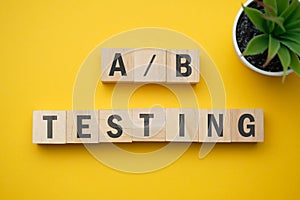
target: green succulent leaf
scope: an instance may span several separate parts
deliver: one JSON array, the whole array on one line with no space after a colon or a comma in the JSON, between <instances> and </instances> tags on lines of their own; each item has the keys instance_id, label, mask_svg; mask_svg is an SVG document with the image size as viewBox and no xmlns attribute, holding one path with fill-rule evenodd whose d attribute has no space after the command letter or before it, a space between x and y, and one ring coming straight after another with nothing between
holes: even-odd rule
<instances>
[{"instance_id":1,"label":"green succulent leaf","mask_svg":"<svg viewBox=\"0 0 300 200\"><path fill-rule=\"evenodd\" d=\"M284 71L283 80L284 81L287 70L290 65L291 61L291 58L289 50L284 46L282 44L280 48L278 51L278 56L283 67L283 73Z\"/></svg>"},{"instance_id":2,"label":"green succulent leaf","mask_svg":"<svg viewBox=\"0 0 300 200\"><path fill-rule=\"evenodd\" d=\"M287 18L291 17L294 12L295 11L296 11L299 5L299 4L298 0L293 0L291 4L284 10L280 16L284 18L285 19L289 19Z\"/></svg>"},{"instance_id":3,"label":"green succulent leaf","mask_svg":"<svg viewBox=\"0 0 300 200\"><path fill-rule=\"evenodd\" d=\"M298 6L297 7L289 16L286 20L288 22L292 22L296 20L300 19L300 2L298 2Z\"/></svg>"},{"instance_id":4,"label":"green succulent leaf","mask_svg":"<svg viewBox=\"0 0 300 200\"><path fill-rule=\"evenodd\" d=\"M282 13L286 8L287 10L287 8L289 5L289 0L278 0L277 3L277 11L278 15L282 14Z\"/></svg>"},{"instance_id":5,"label":"green succulent leaf","mask_svg":"<svg viewBox=\"0 0 300 200\"><path fill-rule=\"evenodd\" d=\"M257 29L265 33L267 32L266 25L266 21L263 17L263 14L258 10L253 8L245 7L243 5L244 11L250 20Z\"/></svg>"},{"instance_id":6,"label":"green succulent leaf","mask_svg":"<svg viewBox=\"0 0 300 200\"><path fill-rule=\"evenodd\" d=\"M263 66L264 66L264 67L268 65L269 63L275 56L278 52L280 48L280 44L279 40L278 40L271 35L269 35L269 41L268 54L267 59Z\"/></svg>"},{"instance_id":7,"label":"green succulent leaf","mask_svg":"<svg viewBox=\"0 0 300 200\"><path fill-rule=\"evenodd\" d=\"M268 36L267 34L264 34L256 36L255 37L251 39L246 48L244 52L243 51L243 55L253 55L257 54L262 53L268 48Z\"/></svg>"},{"instance_id":8,"label":"green succulent leaf","mask_svg":"<svg viewBox=\"0 0 300 200\"><path fill-rule=\"evenodd\" d=\"M285 23L285 28L288 30L300 28L300 19L297 20L293 21L292 21Z\"/></svg>"},{"instance_id":9,"label":"green succulent leaf","mask_svg":"<svg viewBox=\"0 0 300 200\"><path fill-rule=\"evenodd\" d=\"M290 32L287 32L280 36L281 39L284 39L292 41L298 44L299 46L300 44L300 33L298 32L288 31Z\"/></svg>"},{"instance_id":10,"label":"green succulent leaf","mask_svg":"<svg viewBox=\"0 0 300 200\"><path fill-rule=\"evenodd\" d=\"M300 64L299 57L294 53L290 51L291 59L290 67L296 72L294 73L297 73L300 77Z\"/></svg>"},{"instance_id":11,"label":"green succulent leaf","mask_svg":"<svg viewBox=\"0 0 300 200\"><path fill-rule=\"evenodd\" d=\"M282 40L281 41L282 45L283 44L292 51L299 56L300 56L300 47L299 43L294 42L294 41L284 39Z\"/></svg>"},{"instance_id":12,"label":"green succulent leaf","mask_svg":"<svg viewBox=\"0 0 300 200\"><path fill-rule=\"evenodd\" d=\"M269 21L273 22L278 25L281 30L281 31L285 32L286 31L284 25L283 26L284 19L281 17L267 16L263 16L263 18ZM272 30L271 28L270 33Z\"/></svg>"},{"instance_id":13,"label":"green succulent leaf","mask_svg":"<svg viewBox=\"0 0 300 200\"><path fill-rule=\"evenodd\" d=\"M264 8L265 12L267 16L277 16L277 4L276 0L263 0L263 4L262 5Z\"/></svg>"}]
</instances>

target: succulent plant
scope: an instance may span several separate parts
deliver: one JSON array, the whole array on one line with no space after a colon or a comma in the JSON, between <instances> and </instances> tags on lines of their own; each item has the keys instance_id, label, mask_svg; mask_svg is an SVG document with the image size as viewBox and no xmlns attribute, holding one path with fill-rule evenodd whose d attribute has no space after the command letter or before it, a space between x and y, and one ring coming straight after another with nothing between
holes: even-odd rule
<instances>
[{"instance_id":1,"label":"succulent plant","mask_svg":"<svg viewBox=\"0 0 300 200\"><path fill-rule=\"evenodd\" d=\"M300 2L297 0L262 0L264 1L255 0L256 3L263 7L264 13L254 8L244 7L243 5L244 11L250 20L257 29L262 32L262 34L255 36L249 42L243 54L243 56L261 54L268 49L268 53L266 61L263 65L263 67L267 66L272 59L273 59L277 54L283 68L284 75L283 76L283 82L287 73L286 72L289 67L295 71L300 76L300 63L299 59L300 53Z\"/></svg>"}]
</instances>

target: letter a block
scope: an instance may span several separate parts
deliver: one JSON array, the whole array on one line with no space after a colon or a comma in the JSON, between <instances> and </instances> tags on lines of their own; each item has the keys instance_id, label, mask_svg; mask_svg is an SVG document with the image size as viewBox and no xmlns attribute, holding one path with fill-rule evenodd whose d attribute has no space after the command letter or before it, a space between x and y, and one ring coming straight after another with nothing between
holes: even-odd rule
<instances>
[{"instance_id":1,"label":"letter a block","mask_svg":"<svg viewBox=\"0 0 300 200\"><path fill-rule=\"evenodd\" d=\"M133 50L135 49L125 48L105 48L103 49L102 50L102 61L101 63L102 67L101 78L102 82L133 82Z\"/></svg>"},{"instance_id":2,"label":"letter a block","mask_svg":"<svg viewBox=\"0 0 300 200\"><path fill-rule=\"evenodd\" d=\"M167 53L167 82L170 83L198 83L200 79L200 67L199 54L199 50L168 50Z\"/></svg>"},{"instance_id":3,"label":"letter a block","mask_svg":"<svg viewBox=\"0 0 300 200\"><path fill-rule=\"evenodd\" d=\"M199 142L219 142L217 143L231 142L231 135L230 131L231 131L230 111L228 110L200 110L200 114L199 135Z\"/></svg>"},{"instance_id":4,"label":"letter a block","mask_svg":"<svg viewBox=\"0 0 300 200\"><path fill-rule=\"evenodd\" d=\"M132 129L132 114L131 110L100 110L99 113L100 118L99 122L99 126L100 132L99 139L100 143L113 142L117 143L118 142L124 142L122 143L128 142L132 142L132 138L129 134L131 133Z\"/></svg>"},{"instance_id":5,"label":"letter a block","mask_svg":"<svg viewBox=\"0 0 300 200\"><path fill-rule=\"evenodd\" d=\"M96 111L91 110L83 111L84 110L73 111L69 110L68 112L67 110L67 143L98 143L98 112Z\"/></svg>"},{"instance_id":6,"label":"letter a block","mask_svg":"<svg viewBox=\"0 0 300 200\"><path fill-rule=\"evenodd\" d=\"M145 48L147 49L136 49L134 53L134 82L166 82L166 50L164 49L156 49L148 48L150 49Z\"/></svg>"},{"instance_id":7,"label":"letter a block","mask_svg":"<svg viewBox=\"0 0 300 200\"><path fill-rule=\"evenodd\" d=\"M132 132L133 134L133 141L140 141L163 142L166 140L165 137L165 128L166 114L166 110L164 109L156 108L150 109L144 108L146 109L133 109L133 121L134 127Z\"/></svg>"},{"instance_id":8,"label":"letter a block","mask_svg":"<svg viewBox=\"0 0 300 200\"><path fill-rule=\"evenodd\" d=\"M262 109L234 109L229 112L231 112L232 126L231 132L232 142L263 142L264 140L264 114Z\"/></svg>"},{"instance_id":9,"label":"letter a block","mask_svg":"<svg viewBox=\"0 0 300 200\"><path fill-rule=\"evenodd\" d=\"M199 138L199 129L198 131L199 117L200 117L198 109L191 109L170 108L166 109L166 141L175 142L198 142Z\"/></svg>"},{"instance_id":10,"label":"letter a block","mask_svg":"<svg viewBox=\"0 0 300 200\"><path fill-rule=\"evenodd\" d=\"M34 111L33 114L33 143L38 144L65 144L66 142L66 111Z\"/></svg>"}]
</instances>

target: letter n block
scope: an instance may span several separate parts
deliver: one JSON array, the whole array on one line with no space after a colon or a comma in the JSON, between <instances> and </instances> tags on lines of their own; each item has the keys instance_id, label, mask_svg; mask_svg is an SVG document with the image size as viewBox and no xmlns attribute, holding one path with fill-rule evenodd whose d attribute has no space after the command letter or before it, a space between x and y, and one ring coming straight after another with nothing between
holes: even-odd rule
<instances>
[{"instance_id":1,"label":"letter n block","mask_svg":"<svg viewBox=\"0 0 300 200\"><path fill-rule=\"evenodd\" d=\"M231 135L230 131L231 131L230 111L228 110L200 110L200 114L199 135L199 142L209 142L226 143L231 142Z\"/></svg>"},{"instance_id":2,"label":"letter n block","mask_svg":"<svg viewBox=\"0 0 300 200\"><path fill-rule=\"evenodd\" d=\"M166 82L166 50L164 49L144 48L146 49L136 49L134 53L134 82Z\"/></svg>"},{"instance_id":3,"label":"letter n block","mask_svg":"<svg viewBox=\"0 0 300 200\"><path fill-rule=\"evenodd\" d=\"M90 110L70 110L68 111L67 112L67 143L98 143L98 137L99 134L98 129L98 111Z\"/></svg>"},{"instance_id":4,"label":"letter n block","mask_svg":"<svg viewBox=\"0 0 300 200\"><path fill-rule=\"evenodd\" d=\"M200 79L200 65L199 50L168 50L167 53L167 82L170 83L198 83Z\"/></svg>"},{"instance_id":5,"label":"letter n block","mask_svg":"<svg viewBox=\"0 0 300 200\"><path fill-rule=\"evenodd\" d=\"M231 134L232 142L263 142L264 140L264 114L262 109L232 109L231 112L232 125L231 128Z\"/></svg>"},{"instance_id":6,"label":"letter n block","mask_svg":"<svg viewBox=\"0 0 300 200\"><path fill-rule=\"evenodd\" d=\"M130 134L132 130L132 114L131 110L100 110L99 113L99 131L100 129L99 139L100 143L105 143L110 142L119 143L119 142L123 143L132 142L132 138L131 138Z\"/></svg>"},{"instance_id":7,"label":"letter n block","mask_svg":"<svg viewBox=\"0 0 300 200\"><path fill-rule=\"evenodd\" d=\"M132 110L133 114L133 126L132 137L133 141L159 142L163 142L166 141L165 123L166 119L166 109L156 108L148 108L142 109L144 108L140 108L138 109L134 109Z\"/></svg>"},{"instance_id":8,"label":"letter n block","mask_svg":"<svg viewBox=\"0 0 300 200\"><path fill-rule=\"evenodd\" d=\"M175 142L198 142L199 138L199 117L200 117L198 109L191 109L171 108L167 108L166 111L166 141Z\"/></svg>"},{"instance_id":9,"label":"letter n block","mask_svg":"<svg viewBox=\"0 0 300 200\"><path fill-rule=\"evenodd\" d=\"M102 82L133 82L133 49L127 48L103 48L102 50L101 63L102 67L101 78Z\"/></svg>"},{"instance_id":10,"label":"letter n block","mask_svg":"<svg viewBox=\"0 0 300 200\"><path fill-rule=\"evenodd\" d=\"M33 143L38 144L65 144L66 142L66 112L64 111L34 111L33 114Z\"/></svg>"}]
</instances>

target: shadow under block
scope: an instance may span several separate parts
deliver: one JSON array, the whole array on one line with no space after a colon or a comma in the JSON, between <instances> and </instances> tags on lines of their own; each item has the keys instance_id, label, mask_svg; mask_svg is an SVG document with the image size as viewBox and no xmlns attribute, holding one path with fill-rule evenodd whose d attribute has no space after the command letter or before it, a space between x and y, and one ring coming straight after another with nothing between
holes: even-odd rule
<instances>
[{"instance_id":1,"label":"shadow under block","mask_svg":"<svg viewBox=\"0 0 300 200\"><path fill-rule=\"evenodd\" d=\"M99 128L100 132L99 137L99 141L100 143L113 142L117 143L118 142L125 143L129 142L128 143L132 142L132 139L130 135L129 135L132 131L132 114L131 110L100 110L99 113Z\"/></svg>"},{"instance_id":2,"label":"shadow under block","mask_svg":"<svg viewBox=\"0 0 300 200\"><path fill-rule=\"evenodd\" d=\"M101 63L102 69L101 74L101 78L102 82L133 82L133 55L134 49L126 48L103 48L102 50Z\"/></svg>"},{"instance_id":3,"label":"shadow under block","mask_svg":"<svg viewBox=\"0 0 300 200\"><path fill-rule=\"evenodd\" d=\"M228 110L199 110L200 115L199 128L199 142L210 142L227 143L231 142L231 126L230 111Z\"/></svg>"},{"instance_id":4,"label":"shadow under block","mask_svg":"<svg viewBox=\"0 0 300 200\"><path fill-rule=\"evenodd\" d=\"M136 49L134 52L133 62L134 66L134 82L166 82L166 51L167 50L163 49L145 48L147 49Z\"/></svg>"},{"instance_id":5,"label":"shadow under block","mask_svg":"<svg viewBox=\"0 0 300 200\"><path fill-rule=\"evenodd\" d=\"M66 111L33 111L33 143L38 144L65 144L66 142Z\"/></svg>"},{"instance_id":6,"label":"shadow under block","mask_svg":"<svg viewBox=\"0 0 300 200\"><path fill-rule=\"evenodd\" d=\"M98 143L98 134L99 136L98 129L98 111L90 110L76 110L74 111L70 110L68 111L67 112L67 143Z\"/></svg>"},{"instance_id":7,"label":"shadow under block","mask_svg":"<svg viewBox=\"0 0 300 200\"><path fill-rule=\"evenodd\" d=\"M167 108L166 111L166 141L175 142L198 142L199 138L199 131L198 127L199 123L199 117L200 117L198 109L189 109L171 108Z\"/></svg>"},{"instance_id":8,"label":"shadow under block","mask_svg":"<svg viewBox=\"0 0 300 200\"><path fill-rule=\"evenodd\" d=\"M134 109L132 110L133 116L133 126L132 137L133 141L163 142L166 141L166 132L165 127L166 115L166 111L165 109L157 108L144 108L146 109L140 108L142 109Z\"/></svg>"},{"instance_id":9,"label":"shadow under block","mask_svg":"<svg viewBox=\"0 0 300 200\"><path fill-rule=\"evenodd\" d=\"M175 50L168 50L167 53L167 82L170 83L198 83L200 79L200 61L199 50L177 50L173 49Z\"/></svg>"},{"instance_id":10,"label":"shadow under block","mask_svg":"<svg viewBox=\"0 0 300 200\"><path fill-rule=\"evenodd\" d=\"M231 122L232 120L231 127L231 136L232 142L263 142L264 140L264 114L262 109L232 109L231 111L230 109L231 115Z\"/></svg>"}]
</instances>

